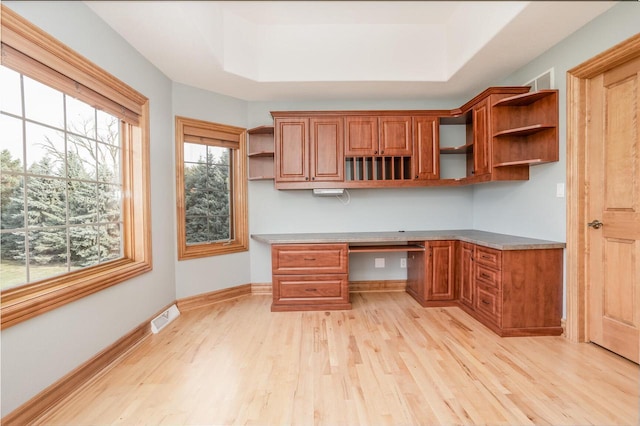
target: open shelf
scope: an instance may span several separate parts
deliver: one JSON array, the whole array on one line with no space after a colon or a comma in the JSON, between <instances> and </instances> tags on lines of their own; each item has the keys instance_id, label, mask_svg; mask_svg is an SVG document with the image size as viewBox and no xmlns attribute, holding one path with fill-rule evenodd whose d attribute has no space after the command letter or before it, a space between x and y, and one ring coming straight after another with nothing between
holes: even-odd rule
<instances>
[{"instance_id":1,"label":"open shelf","mask_svg":"<svg viewBox=\"0 0 640 426\"><path fill-rule=\"evenodd\" d=\"M249 157L248 180L263 180L274 179L275 170L274 161L275 152L274 151L274 126L266 125L247 130L249 136L247 157Z\"/></svg>"},{"instance_id":2,"label":"open shelf","mask_svg":"<svg viewBox=\"0 0 640 426\"><path fill-rule=\"evenodd\" d=\"M504 98L494 103L493 107L521 106L525 106L530 105L538 101L547 97L555 94L557 92L554 90L541 90L536 92L531 92Z\"/></svg>"},{"instance_id":3,"label":"open shelf","mask_svg":"<svg viewBox=\"0 0 640 426\"><path fill-rule=\"evenodd\" d=\"M538 158L539 159L532 159L515 161L505 162L494 164L493 168L494 167L507 167L511 166L528 165L533 165L540 164L544 162L543 160Z\"/></svg>"},{"instance_id":4,"label":"open shelf","mask_svg":"<svg viewBox=\"0 0 640 426\"><path fill-rule=\"evenodd\" d=\"M274 156L274 152L272 151L260 151L256 152L250 153L249 152L248 157L272 157Z\"/></svg>"},{"instance_id":5,"label":"open shelf","mask_svg":"<svg viewBox=\"0 0 640 426\"><path fill-rule=\"evenodd\" d=\"M467 144L463 145L454 147L440 147L440 150L439 150L441 154L464 154L469 153L473 151L473 144Z\"/></svg>"},{"instance_id":6,"label":"open shelf","mask_svg":"<svg viewBox=\"0 0 640 426\"><path fill-rule=\"evenodd\" d=\"M410 252L425 251L425 247L413 244L408 244L406 245L377 245L355 246L349 246L349 253L360 253L383 252Z\"/></svg>"},{"instance_id":7,"label":"open shelf","mask_svg":"<svg viewBox=\"0 0 640 426\"><path fill-rule=\"evenodd\" d=\"M493 137L510 136L525 136L533 134L549 129L556 129L556 125L536 124L532 125L515 128L505 130L495 133Z\"/></svg>"}]
</instances>

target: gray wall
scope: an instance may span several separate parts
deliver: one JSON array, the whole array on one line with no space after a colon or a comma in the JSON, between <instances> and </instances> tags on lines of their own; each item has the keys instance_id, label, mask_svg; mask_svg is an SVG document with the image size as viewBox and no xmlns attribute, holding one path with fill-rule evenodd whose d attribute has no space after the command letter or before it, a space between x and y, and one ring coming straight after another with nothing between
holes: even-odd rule
<instances>
[{"instance_id":1,"label":"gray wall","mask_svg":"<svg viewBox=\"0 0 640 426\"><path fill-rule=\"evenodd\" d=\"M151 117L151 179L153 271L6 329L2 331L1 362L1 415L5 416L48 386L116 341L176 298L174 280L174 261L175 233L165 231L173 228L175 206L170 189L174 186L172 157L173 137L171 121L171 81L150 64L81 2L17 2L5 1L4 4L105 69L149 98Z\"/></svg>"},{"instance_id":2,"label":"gray wall","mask_svg":"<svg viewBox=\"0 0 640 426\"><path fill-rule=\"evenodd\" d=\"M178 299L230 287L251 283L249 251L222 256L215 256L189 260L176 261L175 275L176 295ZM248 103L238 99L202 90L177 83L173 83L173 115L247 128L246 122ZM173 247L174 257L177 260L177 248ZM174 166L170 172L175 176ZM175 158L175 149L170 150ZM175 128L175 121L172 117L172 122ZM175 193L175 184L172 192Z\"/></svg>"}]
</instances>

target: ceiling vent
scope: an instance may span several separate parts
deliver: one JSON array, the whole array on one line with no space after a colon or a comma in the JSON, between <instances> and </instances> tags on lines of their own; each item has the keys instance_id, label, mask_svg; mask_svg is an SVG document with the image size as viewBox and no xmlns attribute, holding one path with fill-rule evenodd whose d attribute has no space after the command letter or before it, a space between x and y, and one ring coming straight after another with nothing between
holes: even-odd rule
<instances>
[{"instance_id":1,"label":"ceiling vent","mask_svg":"<svg viewBox=\"0 0 640 426\"><path fill-rule=\"evenodd\" d=\"M524 84L524 86L531 86L531 91L535 91L549 89L554 89L555 84L554 79L554 69L552 68L542 74L538 76Z\"/></svg>"}]
</instances>

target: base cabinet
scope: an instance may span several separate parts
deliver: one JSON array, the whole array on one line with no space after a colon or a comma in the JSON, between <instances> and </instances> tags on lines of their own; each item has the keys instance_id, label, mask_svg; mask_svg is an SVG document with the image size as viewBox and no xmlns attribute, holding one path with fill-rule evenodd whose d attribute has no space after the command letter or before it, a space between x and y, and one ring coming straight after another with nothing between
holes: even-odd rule
<instances>
[{"instance_id":1,"label":"base cabinet","mask_svg":"<svg viewBox=\"0 0 640 426\"><path fill-rule=\"evenodd\" d=\"M562 304L562 249L507 250L502 251L476 245L473 250L471 261L467 260L469 247L461 250L459 266L461 289L459 306L485 325L501 336L561 335L563 330L561 326Z\"/></svg>"},{"instance_id":2,"label":"base cabinet","mask_svg":"<svg viewBox=\"0 0 640 426\"><path fill-rule=\"evenodd\" d=\"M351 309L348 287L348 244L273 244L272 249L272 274L273 294L272 311L334 310L345 309Z\"/></svg>"},{"instance_id":3,"label":"base cabinet","mask_svg":"<svg viewBox=\"0 0 640 426\"><path fill-rule=\"evenodd\" d=\"M455 273L455 263L456 241L429 241L418 243L425 246L425 252L412 252L408 255L407 292L423 306L449 306L456 298Z\"/></svg>"}]
</instances>

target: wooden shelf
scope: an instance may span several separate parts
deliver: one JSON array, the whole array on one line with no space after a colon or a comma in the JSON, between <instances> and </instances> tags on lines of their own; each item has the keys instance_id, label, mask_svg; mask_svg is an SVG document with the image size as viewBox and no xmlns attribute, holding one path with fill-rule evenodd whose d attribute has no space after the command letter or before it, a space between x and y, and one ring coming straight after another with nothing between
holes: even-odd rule
<instances>
[{"instance_id":1,"label":"wooden shelf","mask_svg":"<svg viewBox=\"0 0 640 426\"><path fill-rule=\"evenodd\" d=\"M274 178L274 176L251 176L253 177L248 177L249 182L250 181L265 180L273 180Z\"/></svg>"},{"instance_id":2,"label":"wooden shelf","mask_svg":"<svg viewBox=\"0 0 640 426\"><path fill-rule=\"evenodd\" d=\"M442 154L462 154L469 153L473 151L473 144L466 144L461 146L453 147L441 147L439 151Z\"/></svg>"},{"instance_id":3,"label":"wooden shelf","mask_svg":"<svg viewBox=\"0 0 640 426\"><path fill-rule=\"evenodd\" d=\"M528 160L523 160L499 163L494 165L493 167L505 167L523 165L533 165L540 164L544 162L542 159L530 159Z\"/></svg>"},{"instance_id":4,"label":"wooden shelf","mask_svg":"<svg viewBox=\"0 0 640 426\"><path fill-rule=\"evenodd\" d=\"M383 252L408 252L425 251L425 247L413 244L409 244L407 245L378 245L356 246L349 246L349 253L360 253Z\"/></svg>"},{"instance_id":5,"label":"wooden shelf","mask_svg":"<svg viewBox=\"0 0 640 426\"><path fill-rule=\"evenodd\" d=\"M247 156L249 160L248 180L252 181L257 180L270 180L274 179L274 163L275 159L274 146L274 126L270 125L264 125L246 131L249 135L248 146L248 152Z\"/></svg>"},{"instance_id":6,"label":"wooden shelf","mask_svg":"<svg viewBox=\"0 0 640 426\"><path fill-rule=\"evenodd\" d=\"M523 106L530 105L546 97L554 95L555 90L541 90L536 92L531 92L513 96L499 100L493 104L493 107Z\"/></svg>"},{"instance_id":7,"label":"wooden shelf","mask_svg":"<svg viewBox=\"0 0 640 426\"><path fill-rule=\"evenodd\" d=\"M262 125L264 126L260 126L247 130L247 133L251 135L256 134L273 134L274 132L274 126L270 125Z\"/></svg>"},{"instance_id":8,"label":"wooden shelf","mask_svg":"<svg viewBox=\"0 0 640 426\"><path fill-rule=\"evenodd\" d=\"M248 157L254 158L257 157L272 157L274 156L274 152L272 151L260 151L256 152L250 153L249 152Z\"/></svg>"},{"instance_id":9,"label":"wooden shelf","mask_svg":"<svg viewBox=\"0 0 640 426\"><path fill-rule=\"evenodd\" d=\"M533 125L516 128L503 130L494 134L494 137L511 136L524 136L533 134L549 129L554 129L557 127L554 125L550 125L537 124Z\"/></svg>"}]
</instances>

